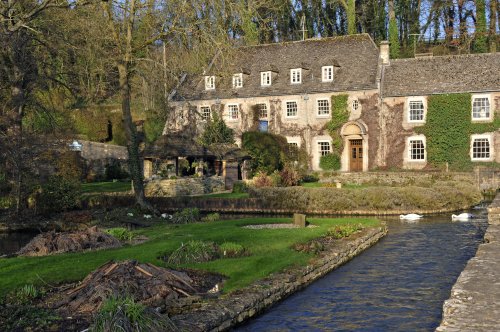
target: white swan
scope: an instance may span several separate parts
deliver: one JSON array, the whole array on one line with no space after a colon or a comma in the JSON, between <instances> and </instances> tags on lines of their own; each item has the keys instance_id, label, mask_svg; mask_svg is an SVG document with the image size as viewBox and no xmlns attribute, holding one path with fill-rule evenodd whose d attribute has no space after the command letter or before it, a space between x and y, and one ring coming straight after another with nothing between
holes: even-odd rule
<instances>
[{"instance_id":1,"label":"white swan","mask_svg":"<svg viewBox=\"0 0 500 332\"><path fill-rule=\"evenodd\" d=\"M469 213L463 213L458 215L452 214L451 220L452 219L454 221L466 221L470 219L474 218L474 215Z\"/></svg>"},{"instance_id":2,"label":"white swan","mask_svg":"<svg viewBox=\"0 0 500 332\"><path fill-rule=\"evenodd\" d=\"M405 215L400 215L400 219L405 220L418 220L424 217L422 215L414 214L407 214Z\"/></svg>"}]
</instances>

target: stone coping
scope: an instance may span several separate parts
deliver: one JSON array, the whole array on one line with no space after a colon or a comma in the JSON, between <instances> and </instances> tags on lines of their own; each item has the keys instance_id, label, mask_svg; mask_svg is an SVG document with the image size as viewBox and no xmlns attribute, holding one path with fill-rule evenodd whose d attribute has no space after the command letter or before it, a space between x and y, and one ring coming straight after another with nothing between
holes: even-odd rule
<instances>
[{"instance_id":1,"label":"stone coping","mask_svg":"<svg viewBox=\"0 0 500 332\"><path fill-rule=\"evenodd\" d=\"M436 331L448 331L452 332L459 331L500 331L500 212L500 195L499 193L488 208L488 218L489 224L484 237L484 243L479 245L475 257L470 259L452 288L450 298L443 303L443 319Z\"/></svg>"},{"instance_id":2,"label":"stone coping","mask_svg":"<svg viewBox=\"0 0 500 332\"><path fill-rule=\"evenodd\" d=\"M306 266L299 268L290 268L283 272L275 274L257 282L241 290L231 293L227 296L203 303L197 308L189 312L173 316L172 320L181 331L225 331L237 325L254 316L321 277L347 262L376 243L387 234L387 227L384 225L363 230L357 237L340 240L332 247L328 249Z\"/></svg>"}]
</instances>

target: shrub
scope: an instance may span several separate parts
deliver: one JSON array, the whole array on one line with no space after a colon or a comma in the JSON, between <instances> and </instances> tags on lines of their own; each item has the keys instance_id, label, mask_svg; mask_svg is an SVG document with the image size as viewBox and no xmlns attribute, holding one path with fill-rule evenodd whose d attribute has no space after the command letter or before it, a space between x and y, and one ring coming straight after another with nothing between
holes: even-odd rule
<instances>
[{"instance_id":1,"label":"shrub","mask_svg":"<svg viewBox=\"0 0 500 332\"><path fill-rule=\"evenodd\" d=\"M200 213L198 208L186 208L182 210L182 211L174 213L172 217L172 223L179 224L183 224L192 223L196 222L200 220Z\"/></svg>"},{"instance_id":2,"label":"shrub","mask_svg":"<svg viewBox=\"0 0 500 332\"><path fill-rule=\"evenodd\" d=\"M201 221L206 222L212 222L219 221L220 219L220 214L218 213L211 213L202 218Z\"/></svg>"},{"instance_id":3,"label":"shrub","mask_svg":"<svg viewBox=\"0 0 500 332\"><path fill-rule=\"evenodd\" d=\"M272 182L272 186L275 187L283 186L282 185L282 179L279 171L277 170L276 170L271 174L269 176Z\"/></svg>"},{"instance_id":4,"label":"shrub","mask_svg":"<svg viewBox=\"0 0 500 332\"><path fill-rule=\"evenodd\" d=\"M232 192L235 193L247 193L248 191L248 186L245 182L241 181L238 181L233 184L233 188Z\"/></svg>"},{"instance_id":5,"label":"shrub","mask_svg":"<svg viewBox=\"0 0 500 332\"><path fill-rule=\"evenodd\" d=\"M205 262L213 260L219 257L218 250L217 246L212 242L207 242L201 241L193 240L183 244L170 255L167 260L168 263L177 265L180 264L192 263ZM162 257L164 258L167 256L163 253Z\"/></svg>"},{"instance_id":6,"label":"shrub","mask_svg":"<svg viewBox=\"0 0 500 332\"><path fill-rule=\"evenodd\" d=\"M132 240L134 236L132 232L127 229L122 227L117 227L119 228L113 228L106 230L106 234L107 233L121 241L130 241Z\"/></svg>"},{"instance_id":7,"label":"shrub","mask_svg":"<svg viewBox=\"0 0 500 332\"><path fill-rule=\"evenodd\" d=\"M232 242L223 242L219 247L219 252L221 256L231 258L240 257L246 255L246 251L244 247L242 245Z\"/></svg>"},{"instance_id":8,"label":"shrub","mask_svg":"<svg viewBox=\"0 0 500 332\"><path fill-rule=\"evenodd\" d=\"M339 170L341 166L340 160L340 156L335 154L327 154L320 157L320 167L324 170Z\"/></svg>"},{"instance_id":9,"label":"shrub","mask_svg":"<svg viewBox=\"0 0 500 332\"><path fill-rule=\"evenodd\" d=\"M53 176L49 178L48 182L42 185L39 203L42 213L48 213L66 211L77 207L79 203L79 199L81 191L80 183L73 179L73 180L68 179L58 176Z\"/></svg>"},{"instance_id":10,"label":"shrub","mask_svg":"<svg viewBox=\"0 0 500 332\"><path fill-rule=\"evenodd\" d=\"M298 172L294 169L288 166L287 166L280 172L281 182L282 186L288 187L289 186L296 186L298 185L300 181L300 177Z\"/></svg>"},{"instance_id":11,"label":"shrub","mask_svg":"<svg viewBox=\"0 0 500 332\"><path fill-rule=\"evenodd\" d=\"M352 234L358 231L363 229L363 226L360 224L347 224L345 225L341 225L329 228L327 231L326 236L332 237L338 239L348 237Z\"/></svg>"},{"instance_id":12,"label":"shrub","mask_svg":"<svg viewBox=\"0 0 500 332\"><path fill-rule=\"evenodd\" d=\"M273 184L273 179L269 176L262 172L259 172L253 179L253 183L252 181L253 186L257 188L268 187L272 187L274 183Z\"/></svg>"},{"instance_id":13,"label":"shrub","mask_svg":"<svg viewBox=\"0 0 500 332\"><path fill-rule=\"evenodd\" d=\"M312 174L307 174L302 177L301 181L305 183L319 182L319 177L317 173L310 173Z\"/></svg>"},{"instance_id":14,"label":"shrub","mask_svg":"<svg viewBox=\"0 0 500 332\"><path fill-rule=\"evenodd\" d=\"M105 179L109 181L115 180L119 180L128 178L129 174L124 170L122 169L118 161L114 161L110 164L107 164L105 168Z\"/></svg>"},{"instance_id":15,"label":"shrub","mask_svg":"<svg viewBox=\"0 0 500 332\"><path fill-rule=\"evenodd\" d=\"M134 301L133 297L112 297L104 301L99 311L96 315L90 330L94 332L131 331L171 331L176 330L174 325L167 317L159 314L155 311L147 308L143 305Z\"/></svg>"},{"instance_id":16,"label":"shrub","mask_svg":"<svg viewBox=\"0 0 500 332\"><path fill-rule=\"evenodd\" d=\"M250 162L251 168L253 172L264 172L268 174L276 170L281 170L287 159L288 146L286 138L282 136L269 133L259 132L245 132L242 136L242 148L247 151L252 158Z\"/></svg>"}]
</instances>

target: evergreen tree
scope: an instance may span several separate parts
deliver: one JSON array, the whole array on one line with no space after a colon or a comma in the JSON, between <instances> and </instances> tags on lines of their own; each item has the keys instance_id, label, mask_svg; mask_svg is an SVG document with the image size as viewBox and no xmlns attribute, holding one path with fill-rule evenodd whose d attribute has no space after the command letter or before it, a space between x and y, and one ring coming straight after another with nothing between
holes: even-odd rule
<instances>
[{"instance_id":1,"label":"evergreen tree","mask_svg":"<svg viewBox=\"0 0 500 332\"><path fill-rule=\"evenodd\" d=\"M486 24L485 4L485 0L476 0L476 20L475 35L474 48L474 52L479 53L483 53L488 51L487 43Z\"/></svg>"}]
</instances>

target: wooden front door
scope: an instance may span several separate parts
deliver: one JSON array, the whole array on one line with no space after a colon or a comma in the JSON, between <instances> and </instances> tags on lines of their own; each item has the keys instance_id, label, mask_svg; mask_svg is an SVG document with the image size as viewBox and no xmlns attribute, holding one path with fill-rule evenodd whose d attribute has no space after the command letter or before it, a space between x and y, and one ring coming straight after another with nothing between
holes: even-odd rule
<instances>
[{"instance_id":1,"label":"wooden front door","mask_svg":"<svg viewBox=\"0 0 500 332\"><path fill-rule=\"evenodd\" d=\"M350 149L350 170L351 172L362 171L363 169L363 147L361 138L356 140L351 140L349 141Z\"/></svg>"}]
</instances>

